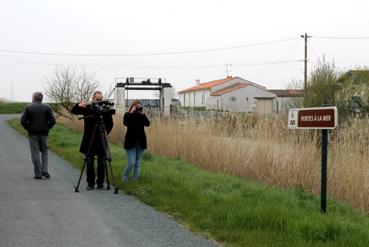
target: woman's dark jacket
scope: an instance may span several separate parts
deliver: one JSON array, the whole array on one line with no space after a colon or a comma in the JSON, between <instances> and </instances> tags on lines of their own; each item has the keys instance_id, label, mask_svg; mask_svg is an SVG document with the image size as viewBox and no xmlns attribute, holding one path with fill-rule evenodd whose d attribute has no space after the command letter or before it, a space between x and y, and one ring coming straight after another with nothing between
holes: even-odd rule
<instances>
[{"instance_id":1,"label":"woman's dark jacket","mask_svg":"<svg viewBox=\"0 0 369 247\"><path fill-rule=\"evenodd\" d=\"M141 113L136 112L132 113L128 112L124 114L123 124L128 127L126 133L125 137L124 148L126 149L130 149L134 147L138 144L142 150L147 148L147 142L145 133L144 129L145 125L147 128L150 124L150 122L146 115Z\"/></svg>"},{"instance_id":2,"label":"woman's dark jacket","mask_svg":"<svg viewBox=\"0 0 369 247\"><path fill-rule=\"evenodd\" d=\"M71 109L71 113L77 115L84 115L84 132L82 140L80 147L80 152L86 155L88 151L89 145L91 141L95 127L98 122L99 116L100 114L98 114L91 109L90 105L87 106L87 108L82 108L77 104ZM104 157L105 155L103 149L101 134L100 128L97 127L94 138L92 143L90 152L89 156L98 155ZM112 114L108 113L101 114L104 123L107 134L109 134L113 127L113 123Z\"/></svg>"}]
</instances>

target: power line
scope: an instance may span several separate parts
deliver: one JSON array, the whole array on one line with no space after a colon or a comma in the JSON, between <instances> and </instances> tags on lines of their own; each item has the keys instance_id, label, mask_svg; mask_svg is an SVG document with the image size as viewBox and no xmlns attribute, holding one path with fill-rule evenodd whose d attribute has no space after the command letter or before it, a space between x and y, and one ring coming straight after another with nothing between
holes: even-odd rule
<instances>
[{"instance_id":1,"label":"power line","mask_svg":"<svg viewBox=\"0 0 369 247\"><path fill-rule=\"evenodd\" d=\"M256 63L240 64L232 64L233 67L252 66L267 65L272 65L288 63L299 62L305 61L302 59L296 59L294 60L281 60L270 62Z\"/></svg>"},{"instance_id":2,"label":"power line","mask_svg":"<svg viewBox=\"0 0 369 247\"><path fill-rule=\"evenodd\" d=\"M257 80L263 77L277 65L277 64L282 63L283 63L283 59L285 59L297 46L300 42L300 40L299 40L282 56L281 57L277 62L272 64L271 66L255 77L254 78L253 80ZM297 61L305 61L303 60L294 60Z\"/></svg>"},{"instance_id":3,"label":"power line","mask_svg":"<svg viewBox=\"0 0 369 247\"><path fill-rule=\"evenodd\" d=\"M310 42L307 42L307 46L308 45L310 49L313 53L316 59L319 60L319 56L318 55L315 51Z\"/></svg>"},{"instance_id":4,"label":"power line","mask_svg":"<svg viewBox=\"0 0 369 247\"><path fill-rule=\"evenodd\" d=\"M369 39L369 36L363 36L355 37L351 37L335 36L311 36L312 38L327 39L345 39L360 40L364 40Z\"/></svg>"},{"instance_id":5,"label":"power line","mask_svg":"<svg viewBox=\"0 0 369 247\"><path fill-rule=\"evenodd\" d=\"M177 65L177 67L151 67L150 65L142 66L136 66L120 64L99 64L91 63L93 64L83 63L74 63L75 65L79 64L84 66L88 68L117 69L125 69L142 70L146 69L147 70L175 70L180 69L178 70L185 69L216 69L224 67L224 64L220 65L201 65L197 66ZM301 59L296 59L294 60L283 60L255 63L247 63L231 64L235 67L254 66L273 65L287 63L291 63L305 61ZM9 62L25 64L42 65L50 66L65 65L73 65L73 63L64 62L50 61L8 61L0 60L0 62Z\"/></svg>"},{"instance_id":6,"label":"power line","mask_svg":"<svg viewBox=\"0 0 369 247\"><path fill-rule=\"evenodd\" d=\"M239 49L242 48L260 46L273 44L298 39L297 37L290 37L290 38L268 41L256 43L242 45L217 48L203 49L194 50L176 51L171 52L153 53L143 53L121 54L86 54L66 53L44 52L29 51L19 50L12 50L0 49L0 52L7 53L25 54L34 55L60 56L65 56L88 57L122 57L145 56L157 56L170 55L185 54L189 54L220 51L235 49Z\"/></svg>"},{"instance_id":7,"label":"power line","mask_svg":"<svg viewBox=\"0 0 369 247\"><path fill-rule=\"evenodd\" d=\"M11 63L17 63L26 64L41 65L52 66L56 66L59 64L55 63L50 63L36 62L20 61L0 61L0 62Z\"/></svg>"}]
</instances>

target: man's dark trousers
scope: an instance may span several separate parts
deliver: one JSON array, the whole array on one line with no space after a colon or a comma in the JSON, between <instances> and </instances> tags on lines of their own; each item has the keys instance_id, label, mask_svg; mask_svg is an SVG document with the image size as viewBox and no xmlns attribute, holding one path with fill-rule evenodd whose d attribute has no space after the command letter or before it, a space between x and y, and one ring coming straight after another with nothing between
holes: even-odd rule
<instances>
[{"instance_id":1,"label":"man's dark trousers","mask_svg":"<svg viewBox=\"0 0 369 247\"><path fill-rule=\"evenodd\" d=\"M29 140L31 152L31 157L34 167L34 173L36 177L42 177L42 173L48 173L48 137L43 135L29 135Z\"/></svg>"},{"instance_id":2,"label":"man's dark trousers","mask_svg":"<svg viewBox=\"0 0 369 247\"><path fill-rule=\"evenodd\" d=\"M94 161L94 157L92 156L88 157L86 157L87 180L89 187L93 187L95 184L95 176ZM104 182L105 172L104 158L99 156L97 156L97 175L96 184L101 186Z\"/></svg>"}]
</instances>

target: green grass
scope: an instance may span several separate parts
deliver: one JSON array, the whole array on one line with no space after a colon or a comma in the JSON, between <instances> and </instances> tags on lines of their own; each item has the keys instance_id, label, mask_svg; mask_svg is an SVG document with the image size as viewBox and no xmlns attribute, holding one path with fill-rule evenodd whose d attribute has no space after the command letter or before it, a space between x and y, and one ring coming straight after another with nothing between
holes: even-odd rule
<instances>
[{"instance_id":1,"label":"green grass","mask_svg":"<svg viewBox=\"0 0 369 247\"><path fill-rule=\"evenodd\" d=\"M0 102L0 114L6 114L21 113L23 112L25 108L29 103L23 102L10 103L6 103Z\"/></svg>"},{"instance_id":2,"label":"green grass","mask_svg":"<svg viewBox=\"0 0 369 247\"><path fill-rule=\"evenodd\" d=\"M169 215L193 231L220 242L227 246L345 246L369 246L369 218L353 209L331 200L328 201L327 213L323 215L319 213L319 198L315 196L305 193L302 189L284 190L249 181L236 177L202 170L191 164L182 160L165 158L146 153L142 164L141 179L137 182L133 181L123 184L120 180L123 167L126 161L122 147L115 145L111 145L113 159L114 173L119 183L119 187L127 193L135 196L145 203ZM77 167L81 167L82 156L77 152L82 134L57 124L50 134L49 141L50 148ZM19 131L25 133L19 124L19 120L14 120L9 123Z\"/></svg>"}]
</instances>

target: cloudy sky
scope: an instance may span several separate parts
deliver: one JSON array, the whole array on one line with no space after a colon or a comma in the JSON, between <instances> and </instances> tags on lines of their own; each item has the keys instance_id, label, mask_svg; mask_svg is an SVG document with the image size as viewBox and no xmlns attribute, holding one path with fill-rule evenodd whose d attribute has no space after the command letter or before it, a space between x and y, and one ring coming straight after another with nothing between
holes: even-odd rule
<instances>
[{"instance_id":1,"label":"cloudy sky","mask_svg":"<svg viewBox=\"0 0 369 247\"><path fill-rule=\"evenodd\" d=\"M328 61L334 61L338 68L347 69L369 65L369 28L368 1L362 0L341 1L293 0L268 1L264 0L188 0L184 1L168 0L143 1L107 0L103 1L83 0L0 0L0 97L11 98L22 101L29 101L32 92L45 89L45 78L52 75L56 65L71 66L84 66L90 73L95 73L103 91L107 90L117 77L163 77L178 90L194 85L196 78L203 82L227 77L226 64L232 64L228 73L260 84L272 89L287 87L291 81L303 79L304 40L299 35L307 33L313 37L309 39L308 53L309 59L309 71L313 69L318 59L324 55ZM146 98L154 94L147 95L141 94L131 96Z\"/></svg>"}]
</instances>

